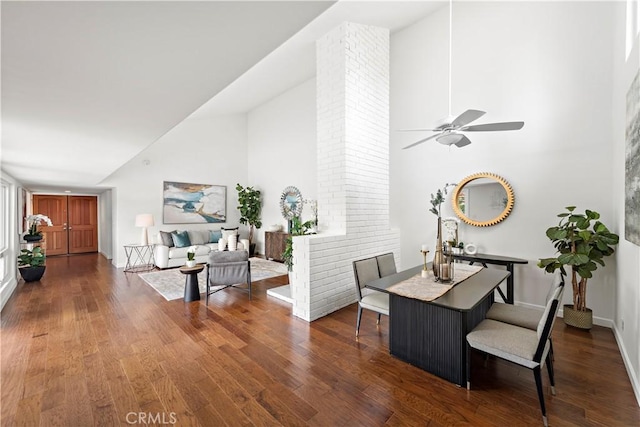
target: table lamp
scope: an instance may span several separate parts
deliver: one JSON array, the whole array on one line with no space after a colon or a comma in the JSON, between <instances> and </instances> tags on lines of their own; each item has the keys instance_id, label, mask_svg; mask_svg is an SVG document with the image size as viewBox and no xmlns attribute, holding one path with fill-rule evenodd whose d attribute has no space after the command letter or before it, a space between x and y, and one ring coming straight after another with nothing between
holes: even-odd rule
<instances>
[{"instance_id":1,"label":"table lamp","mask_svg":"<svg viewBox=\"0 0 640 427\"><path fill-rule=\"evenodd\" d=\"M141 245L148 245L148 238L147 227L154 226L154 220L152 214L136 214L135 225L137 227L142 227L141 241Z\"/></svg>"}]
</instances>

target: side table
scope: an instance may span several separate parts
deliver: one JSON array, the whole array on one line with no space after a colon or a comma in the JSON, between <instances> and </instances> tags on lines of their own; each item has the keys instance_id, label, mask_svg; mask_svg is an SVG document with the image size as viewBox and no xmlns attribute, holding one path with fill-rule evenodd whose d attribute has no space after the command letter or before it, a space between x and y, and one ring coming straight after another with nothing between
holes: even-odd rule
<instances>
[{"instance_id":1,"label":"side table","mask_svg":"<svg viewBox=\"0 0 640 427\"><path fill-rule=\"evenodd\" d=\"M155 244L126 244L124 246L126 258L126 264L123 272L139 272L151 270L155 268L154 249Z\"/></svg>"},{"instance_id":2,"label":"side table","mask_svg":"<svg viewBox=\"0 0 640 427\"><path fill-rule=\"evenodd\" d=\"M200 300L200 293L198 279L198 275L204 268L204 264L199 264L194 267L189 267L183 266L178 269L181 273L186 275L184 295L184 301L187 302L196 301Z\"/></svg>"}]
</instances>

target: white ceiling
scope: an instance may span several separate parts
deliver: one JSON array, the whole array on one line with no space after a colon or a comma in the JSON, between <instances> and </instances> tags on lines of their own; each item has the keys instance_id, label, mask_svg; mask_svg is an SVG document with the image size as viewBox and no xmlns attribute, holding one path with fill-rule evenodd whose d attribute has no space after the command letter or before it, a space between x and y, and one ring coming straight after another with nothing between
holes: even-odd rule
<instances>
[{"instance_id":1,"label":"white ceiling","mask_svg":"<svg viewBox=\"0 0 640 427\"><path fill-rule=\"evenodd\" d=\"M394 31L413 23L444 4L430 1L388 2L341 1L335 4L329 1L185 2L1 2L2 115L1 168L34 191L100 192L100 182L191 114L200 116L247 111L315 74L315 40L345 20L386 27Z\"/></svg>"}]
</instances>

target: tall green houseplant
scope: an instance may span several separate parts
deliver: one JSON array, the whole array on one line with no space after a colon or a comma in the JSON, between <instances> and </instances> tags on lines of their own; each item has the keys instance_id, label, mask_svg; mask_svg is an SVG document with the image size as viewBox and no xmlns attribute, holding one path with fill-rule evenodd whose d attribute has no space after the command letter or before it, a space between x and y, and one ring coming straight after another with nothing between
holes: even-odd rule
<instances>
[{"instance_id":1,"label":"tall green houseplant","mask_svg":"<svg viewBox=\"0 0 640 427\"><path fill-rule=\"evenodd\" d=\"M241 224L250 226L249 240L250 248L247 248L252 255L255 247L253 241L254 227L258 229L262 227L261 216L261 211L262 205L261 196L261 192L251 187L243 187L238 183L236 187L238 194L238 208L241 216L239 220Z\"/></svg>"},{"instance_id":2,"label":"tall green houseplant","mask_svg":"<svg viewBox=\"0 0 640 427\"><path fill-rule=\"evenodd\" d=\"M587 282L599 266L605 266L604 258L613 254L614 250L613 246L619 243L619 236L611 232L599 219L601 214L587 209L583 215L575 212L575 206L568 206L565 212L558 214L560 220L558 225L547 229L546 235L552 242L558 253L557 257L540 259L537 266L552 274L559 268L565 277L567 273L565 266L570 266L573 295L573 306L565 306L565 322L571 325L571 320L567 321L567 308L580 312L589 312L589 320L586 325L578 324L572 325L587 329L591 328L591 312L586 305Z\"/></svg>"}]
</instances>

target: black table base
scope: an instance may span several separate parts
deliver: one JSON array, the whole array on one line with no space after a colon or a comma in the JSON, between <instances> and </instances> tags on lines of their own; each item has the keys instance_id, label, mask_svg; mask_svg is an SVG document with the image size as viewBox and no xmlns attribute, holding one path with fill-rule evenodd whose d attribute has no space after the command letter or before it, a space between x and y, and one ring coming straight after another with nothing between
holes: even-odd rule
<instances>
[{"instance_id":1,"label":"black table base","mask_svg":"<svg viewBox=\"0 0 640 427\"><path fill-rule=\"evenodd\" d=\"M489 295L472 309L468 311L459 311L390 293L390 328L389 339L390 353L400 359L456 384L460 386L466 386L466 335L478 324L483 320L493 301L493 294Z\"/></svg>"}]
</instances>

